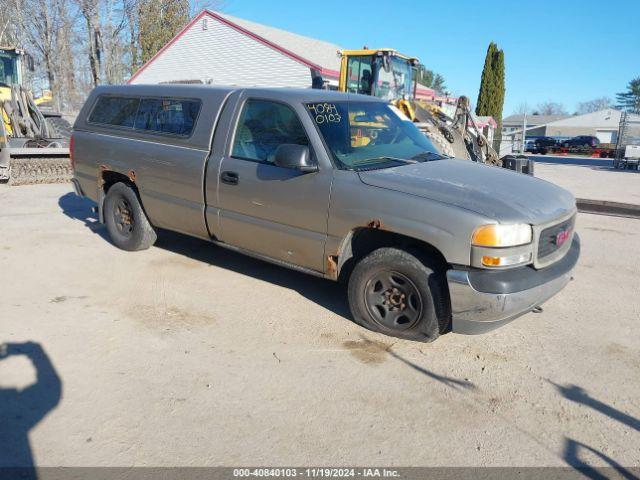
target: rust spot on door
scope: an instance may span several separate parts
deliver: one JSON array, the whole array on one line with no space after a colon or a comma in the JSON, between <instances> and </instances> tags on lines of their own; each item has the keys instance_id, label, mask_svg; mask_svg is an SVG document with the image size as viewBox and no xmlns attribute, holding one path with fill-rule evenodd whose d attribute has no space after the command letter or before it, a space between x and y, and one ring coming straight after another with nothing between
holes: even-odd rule
<instances>
[{"instance_id":1,"label":"rust spot on door","mask_svg":"<svg viewBox=\"0 0 640 480\"><path fill-rule=\"evenodd\" d=\"M372 219L367 225L368 228L377 229L384 229L384 225L380 219Z\"/></svg>"},{"instance_id":2,"label":"rust spot on door","mask_svg":"<svg viewBox=\"0 0 640 480\"><path fill-rule=\"evenodd\" d=\"M329 255L327 258L327 266L329 273L333 273L337 272L338 264L338 256L336 255Z\"/></svg>"}]
</instances>

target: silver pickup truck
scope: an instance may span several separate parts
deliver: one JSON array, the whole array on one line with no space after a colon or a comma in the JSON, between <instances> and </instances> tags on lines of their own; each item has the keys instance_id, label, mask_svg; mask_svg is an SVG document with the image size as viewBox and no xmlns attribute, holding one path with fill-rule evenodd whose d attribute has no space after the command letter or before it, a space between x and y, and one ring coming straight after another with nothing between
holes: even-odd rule
<instances>
[{"instance_id":1,"label":"silver pickup truck","mask_svg":"<svg viewBox=\"0 0 640 480\"><path fill-rule=\"evenodd\" d=\"M450 330L465 333L484 333L533 310L567 285L579 255L579 240L574 231L576 204L572 194L550 183L507 170L442 156L419 130L395 108L375 98L320 90L216 88L183 85L100 86L91 93L75 123L71 149L76 193L96 201L100 221L105 223L114 245L131 252L151 247L156 239L156 229L168 229L211 241L215 244L314 275L348 283L348 299L354 320L364 327L390 335L427 342Z\"/></svg>"}]
</instances>

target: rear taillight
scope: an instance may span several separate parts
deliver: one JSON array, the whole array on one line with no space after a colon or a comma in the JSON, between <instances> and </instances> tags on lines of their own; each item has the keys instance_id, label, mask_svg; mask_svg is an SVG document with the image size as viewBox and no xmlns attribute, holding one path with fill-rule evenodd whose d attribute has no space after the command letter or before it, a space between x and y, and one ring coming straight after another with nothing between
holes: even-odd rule
<instances>
[{"instance_id":1,"label":"rear taillight","mask_svg":"<svg viewBox=\"0 0 640 480\"><path fill-rule=\"evenodd\" d=\"M74 138L72 134L69 141L69 154L71 166L75 173L74 149Z\"/></svg>"}]
</instances>

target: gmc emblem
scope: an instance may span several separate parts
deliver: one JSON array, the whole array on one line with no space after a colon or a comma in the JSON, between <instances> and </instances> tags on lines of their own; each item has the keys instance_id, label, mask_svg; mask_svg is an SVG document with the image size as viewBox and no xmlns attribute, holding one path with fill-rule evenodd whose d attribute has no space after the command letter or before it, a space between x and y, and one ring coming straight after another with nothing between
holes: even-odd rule
<instances>
[{"instance_id":1,"label":"gmc emblem","mask_svg":"<svg viewBox=\"0 0 640 480\"><path fill-rule=\"evenodd\" d=\"M568 229L561 231L555 236L554 243L559 247L565 243L569 238L573 229L570 226Z\"/></svg>"}]
</instances>

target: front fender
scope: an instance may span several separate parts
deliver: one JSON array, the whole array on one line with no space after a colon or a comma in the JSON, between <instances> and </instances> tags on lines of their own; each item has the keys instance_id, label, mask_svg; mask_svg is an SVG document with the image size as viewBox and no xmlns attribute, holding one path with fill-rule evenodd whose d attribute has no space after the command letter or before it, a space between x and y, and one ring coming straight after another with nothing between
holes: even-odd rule
<instances>
[{"instance_id":1,"label":"front fender","mask_svg":"<svg viewBox=\"0 0 640 480\"><path fill-rule=\"evenodd\" d=\"M337 170L333 185L329 213L327 246L325 252L328 257L337 256L334 260L338 267L341 263L340 256L345 253L355 230L362 228L373 228L388 231L425 242L437 249L449 264L469 265L471 250L470 240L474 230L479 224L495 222L475 212L441 202L396 191L363 184L354 172Z\"/></svg>"}]
</instances>

